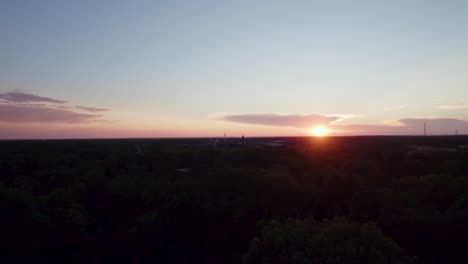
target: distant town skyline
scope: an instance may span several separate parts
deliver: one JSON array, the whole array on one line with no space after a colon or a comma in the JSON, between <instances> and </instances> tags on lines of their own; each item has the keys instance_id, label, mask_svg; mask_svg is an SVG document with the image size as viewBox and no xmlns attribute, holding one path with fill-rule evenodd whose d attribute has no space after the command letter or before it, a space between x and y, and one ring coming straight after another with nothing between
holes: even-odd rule
<instances>
[{"instance_id":1,"label":"distant town skyline","mask_svg":"<svg viewBox=\"0 0 468 264\"><path fill-rule=\"evenodd\" d=\"M205 137L238 136L302 136L324 133L332 135L422 135L425 122L428 135L468 134L468 3L461 1L209 1L6 1L0 4L0 139L43 138Z\"/></svg>"}]
</instances>

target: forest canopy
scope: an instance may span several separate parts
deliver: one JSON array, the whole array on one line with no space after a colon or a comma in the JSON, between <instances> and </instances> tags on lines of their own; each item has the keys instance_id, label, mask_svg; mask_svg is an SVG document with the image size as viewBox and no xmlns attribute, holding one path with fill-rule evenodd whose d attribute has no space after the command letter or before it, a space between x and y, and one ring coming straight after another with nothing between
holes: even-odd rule
<instances>
[{"instance_id":1,"label":"forest canopy","mask_svg":"<svg viewBox=\"0 0 468 264\"><path fill-rule=\"evenodd\" d=\"M1 263L36 262L100 263L115 262L205 263L468 263L465 247L468 241L468 153L458 150L450 155L430 156L412 154L409 146L416 144L455 148L468 142L468 137L357 137L316 139L304 138L286 138L278 145L264 144L274 139L248 139L243 143L235 139L218 146L211 145L208 139L167 139L12 141L0 141L0 259Z\"/></svg>"}]
</instances>

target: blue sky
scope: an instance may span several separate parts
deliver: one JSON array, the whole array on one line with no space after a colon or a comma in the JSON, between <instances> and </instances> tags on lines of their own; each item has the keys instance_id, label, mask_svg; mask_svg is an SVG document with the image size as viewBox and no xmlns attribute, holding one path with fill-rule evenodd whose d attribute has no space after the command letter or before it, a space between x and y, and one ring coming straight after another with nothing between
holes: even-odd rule
<instances>
[{"instance_id":1,"label":"blue sky","mask_svg":"<svg viewBox=\"0 0 468 264\"><path fill-rule=\"evenodd\" d=\"M266 114L283 115L360 115L340 122L356 125L396 125L403 118L443 118L468 120L468 2L460 1L11 1L0 1L0 93L18 92L59 99L74 104L109 109L102 117L106 124L91 122L78 125L91 136L96 129L112 129L118 135L139 136L138 132L128 132L126 128L137 126L147 130L143 135L168 136L172 133L184 136L207 136L224 131L235 133L270 134L271 129L262 124L231 122L222 115ZM35 127L47 126L29 120L20 124L0 119L0 123L11 128L28 124ZM277 134L300 134L289 126L277 126ZM55 129L67 129L79 124L64 123Z\"/></svg>"}]
</instances>

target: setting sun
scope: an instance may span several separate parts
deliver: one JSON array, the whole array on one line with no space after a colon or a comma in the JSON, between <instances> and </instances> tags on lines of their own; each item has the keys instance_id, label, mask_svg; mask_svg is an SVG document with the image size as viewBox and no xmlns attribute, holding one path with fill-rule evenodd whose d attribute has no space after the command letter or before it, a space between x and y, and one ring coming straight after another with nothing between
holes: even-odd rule
<instances>
[{"instance_id":1,"label":"setting sun","mask_svg":"<svg viewBox=\"0 0 468 264\"><path fill-rule=\"evenodd\" d=\"M327 128L322 126L318 126L313 128L310 130L311 135L318 137L320 137L327 136L329 132Z\"/></svg>"}]
</instances>

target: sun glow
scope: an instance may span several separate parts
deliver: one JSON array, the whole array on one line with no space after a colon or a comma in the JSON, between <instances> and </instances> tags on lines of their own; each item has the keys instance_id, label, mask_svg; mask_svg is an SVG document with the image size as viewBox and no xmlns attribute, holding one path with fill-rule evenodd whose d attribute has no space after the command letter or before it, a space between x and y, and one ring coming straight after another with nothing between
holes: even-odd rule
<instances>
[{"instance_id":1,"label":"sun glow","mask_svg":"<svg viewBox=\"0 0 468 264\"><path fill-rule=\"evenodd\" d=\"M323 137L328 135L329 133L328 129L326 127L322 126L318 126L310 129L310 134L317 137Z\"/></svg>"}]
</instances>

